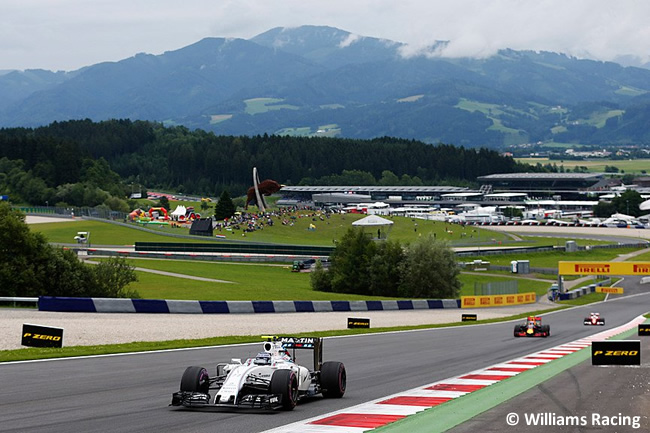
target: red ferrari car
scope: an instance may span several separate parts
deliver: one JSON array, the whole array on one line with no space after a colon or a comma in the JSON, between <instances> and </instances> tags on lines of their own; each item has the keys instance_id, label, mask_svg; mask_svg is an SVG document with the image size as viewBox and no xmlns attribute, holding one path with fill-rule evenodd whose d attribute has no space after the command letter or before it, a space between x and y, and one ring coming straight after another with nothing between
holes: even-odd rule
<instances>
[{"instance_id":1,"label":"red ferrari car","mask_svg":"<svg viewBox=\"0 0 650 433\"><path fill-rule=\"evenodd\" d=\"M599 326L604 326L605 324L605 319L598 313L591 312L589 317L585 318L583 322L584 325L596 326L601 325Z\"/></svg>"}]
</instances>

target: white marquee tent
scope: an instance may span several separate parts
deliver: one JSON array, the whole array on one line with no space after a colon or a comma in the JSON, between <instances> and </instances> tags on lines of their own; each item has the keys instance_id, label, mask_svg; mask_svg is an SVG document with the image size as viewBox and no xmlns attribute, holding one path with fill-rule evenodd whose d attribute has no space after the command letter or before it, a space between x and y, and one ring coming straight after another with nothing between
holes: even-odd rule
<instances>
[{"instance_id":1,"label":"white marquee tent","mask_svg":"<svg viewBox=\"0 0 650 433\"><path fill-rule=\"evenodd\" d=\"M176 220L177 220L182 216L184 217L186 213L186 207L182 205L178 205L171 214L171 217Z\"/></svg>"},{"instance_id":2,"label":"white marquee tent","mask_svg":"<svg viewBox=\"0 0 650 433\"><path fill-rule=\"evenodd\" d=\"M377 215L370 215L366 217L356 221L351 224L354 226L359 226L363 228L368 228L377 229L377 237L373 239L386 239L391 227L394 223L393 221L383 218ZM383 230L382 227L387 227ZM374 235L374 230L372 234Z\"/></svg>"}]
</instances>

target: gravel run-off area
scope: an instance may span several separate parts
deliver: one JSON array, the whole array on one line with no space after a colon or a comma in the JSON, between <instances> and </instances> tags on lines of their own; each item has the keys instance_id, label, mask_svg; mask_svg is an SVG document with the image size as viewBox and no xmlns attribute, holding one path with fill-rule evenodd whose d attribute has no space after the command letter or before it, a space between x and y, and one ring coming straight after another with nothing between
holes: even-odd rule
<instances>
[{"instance_id":1,"label":"gravel run-off area","mask_svg":"<svg viewBox=\"0 0 650 433\"><path fill-rule=\"evenodd\" d=\"M479 320L506 317L531 311L554 307L543 301L537 304L477 309L452 309L346 312L241 314L148 314L126 313L71 313L5 308L0 309L0 350L17 349L21 348L22 325L26 323L64 329L64 346L108 344L142 341L158 341L205 338L221 336L306 333L316 331L347 329L347 318L369 318L372 328L460 322L462 314L477 314Z\"/></svg>"}]
</instances>

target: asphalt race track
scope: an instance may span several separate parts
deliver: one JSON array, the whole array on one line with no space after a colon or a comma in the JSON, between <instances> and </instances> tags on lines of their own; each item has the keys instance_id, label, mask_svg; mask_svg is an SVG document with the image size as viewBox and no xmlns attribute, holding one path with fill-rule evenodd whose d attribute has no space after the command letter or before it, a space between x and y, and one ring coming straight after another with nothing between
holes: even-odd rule
<instances>
[{"instance_id":1,"label":"asphalt race track","mask_svg":"<svg viewBox=\"0 0 650 433\"><path fill-rule=\"evenodd\" d=\"M254 356L262 345L214 348L0 365L0 432L227 432L259 432L440 380L581 338L625 323L637 316L650 311L650 285L640 285L638 276L616 284L625 288L626 294L610 301L546 315L543 320L551 326L551 338L513 338L511 323L327 339L324 344L324 359L344 361L348 374L348 390L344 398L336 400L317 399L300 404L291 412L268 412L256 413L188 410L168 407L173 392L178 390L181 376L186 366L203 365L211 372L218 361ZM599 311L606 319L606 327L587 327L581 321L590 311ZM272 318L256 317L251 320L269 320L269 333L273 333ZM310 352L305 353L298 361L310 359Z\"/></svg>"}]
</instances>

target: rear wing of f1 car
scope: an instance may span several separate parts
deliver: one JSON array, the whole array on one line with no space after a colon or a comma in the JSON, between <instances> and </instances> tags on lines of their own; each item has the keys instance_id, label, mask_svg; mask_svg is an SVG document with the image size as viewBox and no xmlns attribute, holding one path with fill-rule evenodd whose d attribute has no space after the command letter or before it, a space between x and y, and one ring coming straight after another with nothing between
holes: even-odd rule
<instances>
[{"instance_id":1,"label":"rear wing of f1 car","mask_svg":"<svg viewBox=\"0 0 650 433\"><path fill-rule=\"evenodd\" d=\"M295 360L295 353L297 349L313 350L314 370L320 371L323 363L322 356L323 340L319 337L302 337L280 336L261 336L268 342L281 342L283 349L292 350L292 356Z\"/></svg>"}]
</instances>

